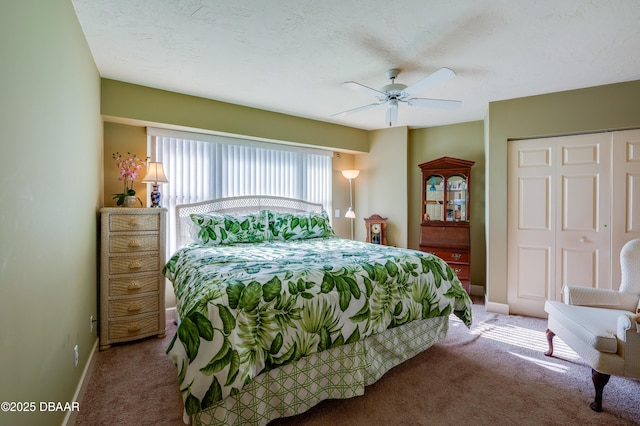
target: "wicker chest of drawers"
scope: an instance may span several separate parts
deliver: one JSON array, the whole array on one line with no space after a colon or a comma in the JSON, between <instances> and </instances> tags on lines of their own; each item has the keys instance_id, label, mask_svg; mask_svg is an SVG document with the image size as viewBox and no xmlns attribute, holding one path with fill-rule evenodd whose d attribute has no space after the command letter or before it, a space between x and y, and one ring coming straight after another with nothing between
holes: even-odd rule
<instances>
[{"instance_id":1,"label":"wicker chest of drawers","mask_svg":"<svg viewBox=\"0 0 640 426\"><path fill-rule=\"evenodd\" d=\"M100 210L101 217L100 330L100 350L108 349L112 343L125 342L155 335L165 337L165 279L161 271L165 261L165 235L166 209L158 208L104 208Z\"/></svg>"}]
</instances>

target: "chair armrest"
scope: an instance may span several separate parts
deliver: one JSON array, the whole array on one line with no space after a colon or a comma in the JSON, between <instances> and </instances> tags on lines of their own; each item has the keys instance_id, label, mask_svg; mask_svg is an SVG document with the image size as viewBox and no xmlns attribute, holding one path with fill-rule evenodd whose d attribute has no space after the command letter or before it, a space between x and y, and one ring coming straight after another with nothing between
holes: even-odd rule
<instances>
[{"instance_id":1,"label":"chair armrest","mask_svg":"<svg viewBox=\"0 0 640 426\"><path fill-rule=\"evenodd\" d=\"M629 331L633 332L637 332L638 328L638 324L635 320L633 312L624 312L617 318L617 335L621 340L626 341L626 332Z\"/></svg>"},{"instance_id":2,"label":"chair armrest","mask_svg":"<svg viewBox=\"0 0 640 426\"><path fill-rule=\"evenodd\" d=\"M619 309L627 311L634 312L638 304L639 297L636 295L625 293L610 289L591 288L578 286L566 286L564 289L564 300L566 304L614 309Z\"/></svg>"},{"instance_id":3,"label":"chair armrest","mask_svg":"<svg viewBox=\"0 0 640 426\"><path fill-rule=\"evenodd\" d=\"M640 362L637 361L640 359L640 324L635 320L633 312L628 314L622 314L618 319L617 335L619 340L623 341L623 350L622 352L624 360L624 376L629 377L640 378ZM626 325L630 328L625 329Z\"/></svg>"}]
</instances>

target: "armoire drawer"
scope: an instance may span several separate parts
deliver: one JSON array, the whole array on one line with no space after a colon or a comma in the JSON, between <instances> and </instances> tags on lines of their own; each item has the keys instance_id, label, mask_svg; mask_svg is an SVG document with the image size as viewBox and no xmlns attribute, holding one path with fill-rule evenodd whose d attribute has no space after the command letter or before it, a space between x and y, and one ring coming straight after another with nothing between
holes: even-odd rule
<instances>
[{"instance_id":1,"label":"armoire drawer","mask_svg":"<svg viewBox=\"0 0 640 426\"><path fill-rule=\"evenodd\" d=\"M435 247L421 247L422 251L433 254L439 257L447 262L452 262L469 263L470 259L470 254L468 250L456 249L447 249Z\"/></svg>"},{"instance_id":2,"label":"armoire drawer","mask_svg":"<svg viewBox=\"0 0 640 426\"><path fill-rule=\"evenodd\" d=\"M470 233L468 227L444 226L421 226L421 230L420 245L431 246L463 246L468 247L470 243Z\"/></svg>"},{"instance_id":3,"label":"armoire drawer","mask_svg":"<svg viewBox=\"0 0 640 426\"><path fill-rule=\"evenodd\" d=\"M448 263L448 264L452 269L458 278L461 280L470 278L470 267L467 263L467 265Z\"/></svg>"}]
</instances>

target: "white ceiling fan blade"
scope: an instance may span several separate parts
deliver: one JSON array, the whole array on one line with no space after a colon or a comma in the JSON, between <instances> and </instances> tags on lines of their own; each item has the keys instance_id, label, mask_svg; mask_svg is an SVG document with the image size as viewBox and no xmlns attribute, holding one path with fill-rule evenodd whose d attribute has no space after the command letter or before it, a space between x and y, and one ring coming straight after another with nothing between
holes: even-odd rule
<instances>
[{"instance_id":1,"label":"white ceiling fan blade","mask_svg":"<svg viewBox=\"0 0 640 426\"><path fill-rule=\"evenodd\" d=\"M337 113L331 115L331 117L345 115L365 110L384 104L384 102L379 102L381 103L374 103L362 106L344 111Z\"/></svg>"},{"instance_id":2,"label":"white ceiling fan blade","mask_svg":"<svg viewBox=\"0 0 640 426\"><path fill-rule=\"evenodd\" d=\"M372 88L353 81L349 81L342 83L343 86L353 90L357 91L378 97L382 97L386 98L387 94L378 90Z\"/></svg>"},{"instance_id":3,"label":"white ceiling fan blade","mask_svg":"<svg viewBox=\"0 0 640 426\"><path fill-rule=\"evenodd\" d=\"M432 108L449 109L457 109L462 103L461 101L451 100L434 99L422 98L412 98L407 101L408 106L415 106Z\"/></svg>"},{"instance_id":4,"label":"white ceiling fan blade","mask_svg":"<svg viewBox=\"0 0 640 426\"><path fill-rule=\"evenodd\" d=\"M445 67L438 70L424 78L407 87L403 92L409 95L413 95L421 92L425 90L430 87L434 86L450 79L456 76L455 71Z\"/></svg>"}]
</instances>

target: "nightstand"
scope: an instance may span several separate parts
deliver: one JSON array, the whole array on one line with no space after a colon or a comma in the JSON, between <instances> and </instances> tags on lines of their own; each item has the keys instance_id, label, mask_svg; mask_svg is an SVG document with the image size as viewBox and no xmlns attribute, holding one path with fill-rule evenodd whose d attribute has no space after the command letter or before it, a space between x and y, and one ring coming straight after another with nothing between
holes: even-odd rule
<instances>
[{"instance_id":1,"label":"nightstand","mask_svg":"<svg viewBox=\"0 0 640 426\"><path fill-rule=\"evenodd\" d=\"M166 225L166 208L101 208L101 215L100 330L100 350L108 349L112 343L131 341L154 335L165 337L165 278L161 272L165 263Z\"/></svg>"}]
</instances>

